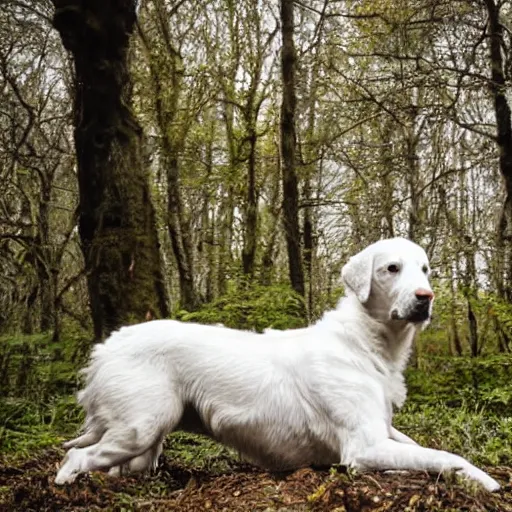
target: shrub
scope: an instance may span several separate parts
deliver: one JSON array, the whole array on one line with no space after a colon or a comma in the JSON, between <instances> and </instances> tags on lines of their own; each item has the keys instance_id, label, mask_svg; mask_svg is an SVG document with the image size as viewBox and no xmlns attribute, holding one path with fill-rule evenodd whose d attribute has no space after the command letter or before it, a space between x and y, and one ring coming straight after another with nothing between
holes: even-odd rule
<instances>
[{"instance_id":1,"label":"shrub","mask_svg":"<svg viewBox=\"0 0 512 512\"><path fill-rule=\"evenodd\" d=\"M265 286L259 285L248 287L241 286L232 289L225 295L204 306L198 311L190 313L185 311L179 312L177 316L182 321L210 324L220 323L228 327L261 332L266 328L283 329L298 328L306 325L304 312L305 310L303 298L286 285L279 285Z\"/></svg>"}]
</instances>

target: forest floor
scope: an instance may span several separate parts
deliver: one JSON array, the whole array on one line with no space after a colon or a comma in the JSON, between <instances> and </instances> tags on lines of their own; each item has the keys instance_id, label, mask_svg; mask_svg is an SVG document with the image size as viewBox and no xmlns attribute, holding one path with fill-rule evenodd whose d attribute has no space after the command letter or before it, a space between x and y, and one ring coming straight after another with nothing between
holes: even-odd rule
<instances>
[{"instance_id":1,"label":"forest floor","mask_svg":"<svg viewBox=\"0 0 512 512\"><path fill-rule=\"evenodd\" d=\"M89 511L101 510L118 511L154 511L193 512L205 510L216 511L281 511L330 511L334 512L387 511L413 512L418 511L488 511L505 512L512 511L512 468L506 467L487 468L488 472L504 485L499 492L491 494L452 476L429 475L422 472L348 474L341 469L322 470L304 469L284 474L272 474L235 461L227 455L219 454L211 469L191 467L163 455L156 474L145 476L112 478L100 473L81 476L73 485L55 486L53 481L64 451L57 449L47 449L31 459L0 463L0 512Z\"/></svg>"}]
</instances>

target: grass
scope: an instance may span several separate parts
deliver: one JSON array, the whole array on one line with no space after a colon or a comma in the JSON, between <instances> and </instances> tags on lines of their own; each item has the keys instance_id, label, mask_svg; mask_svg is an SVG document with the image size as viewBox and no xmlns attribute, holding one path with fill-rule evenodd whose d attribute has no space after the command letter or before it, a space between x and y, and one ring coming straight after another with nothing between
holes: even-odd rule
<instances>
[{"instance_id":1,"label":"grass","mask_svg":"<svg viewBox=\"0 0 512 512\"><path fill-rule=\"evenodd\" d=\"M38 403L26 398L8 397L0 398L0 452L11 457L26 457L38 450L53 446L58 446L67 438L75 434L83 419L83 414L77 405L73 395L51 396L47 401Z\"/></svg>"}]
</instances>

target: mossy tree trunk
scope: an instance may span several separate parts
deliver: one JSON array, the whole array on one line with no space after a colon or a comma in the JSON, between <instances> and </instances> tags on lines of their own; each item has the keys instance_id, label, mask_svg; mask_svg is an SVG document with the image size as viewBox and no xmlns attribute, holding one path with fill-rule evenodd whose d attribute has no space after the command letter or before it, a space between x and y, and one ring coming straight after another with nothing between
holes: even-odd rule
<instances>
[{"instance_id":1,"label":"mossy tree trunk","mask_svg":"<svg viewBox=\"0 0 512 512\"><path fill-rule=\"evenodd\" d=\"M512 301L512 162L512 111L507 95L507 68L512 68L512 57L507 58L507 54L502 49L507 47L504 40L504 26L500 18L506 14L499 12L504 3L498 3L493 0L484 0L488 15L488 29L490 56L489 66L491 74L490 89L493 99L496 122L496 141L499 151L499 168L503 178L505 192L505 196L498 225L497 241L498 249L498 270L501 274L498 278L498 292L505 300ZM506 339L507 344L511 341Z\"/></svg>"},{"instance_id":2,"label":"mossy tree trunk","mask_svg":"<svg viewBox=\"0 0 512 512\"><path fill-rule=\"evenodd\" d=\"M92 0L85 2L78 0L52 0L55 6L54 25L60 34L64 45L74 56L75 74L74 132L78 169L79 191L79 230L86 267L95 338L99 340L121 325L144 320L147 314L159 316L167 315L166 298L162 279L155 217L149 191L148 170L145 165L142 150L142 131L129 106L131 89L128 67L128 53L129 39L136 20L136 0Z\"/></svg>"}]
</instances>

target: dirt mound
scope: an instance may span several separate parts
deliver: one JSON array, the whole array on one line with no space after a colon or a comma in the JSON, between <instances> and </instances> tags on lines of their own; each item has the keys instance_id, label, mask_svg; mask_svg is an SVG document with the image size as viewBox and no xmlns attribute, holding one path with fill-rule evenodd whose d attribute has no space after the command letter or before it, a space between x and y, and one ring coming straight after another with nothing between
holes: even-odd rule
<instances>
[{"instance_id":1,"label":"dirt mound","mask_svg":"<svg viewBox=\"0 0 512 512\"><path fill-rule=\"evenodd\" d=\"M260 471L250 466L239 464L220 473L192 470L174 463L165 457L156 474L149 476L110 478L101 473L81 476L75 484L63 487L55 486L53 480L62 455L60 451L50 450L38 457L15 465L0 464L0 511L13 512L123 510L150 511L195 512L204 510L230 512L266 511L334 511L338 512L385 511L417 512L424 511L483 511L512 512L512 468L494 468L487 471L504 485L499 493L490 494L464 482L419 472L347 474L340 469L331 471L307 469L285 474L274 474Z\"/></svg>"}]
</instances>

